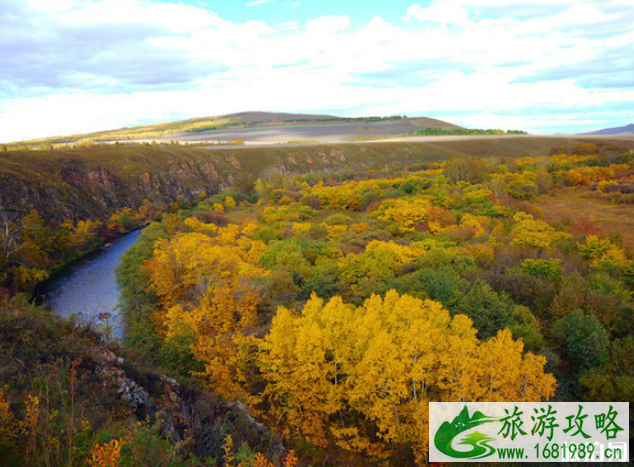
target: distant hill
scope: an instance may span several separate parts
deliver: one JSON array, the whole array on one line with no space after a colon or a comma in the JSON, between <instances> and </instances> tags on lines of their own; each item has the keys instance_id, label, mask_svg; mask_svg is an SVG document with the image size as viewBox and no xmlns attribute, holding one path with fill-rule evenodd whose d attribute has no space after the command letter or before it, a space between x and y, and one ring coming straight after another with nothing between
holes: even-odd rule
<instances>
[{"instance_id":1,"label":"distant hill","mask_svg":"<svg viewBox=\"0 0 634 467\"><path fill-rule=\"evenodd\" d=\"M634 135L634 124L629 124L629 125L621 127L612 128L604 129L592 132L584 133L582 134L593 135L613 135L626 134L630 134Z\"/></svg>"},{"instance_id":2,"label":"distant hill","mask_svg":"<svg viewBox=\"0 0 634 467\"><path fill-rule=\"evenodd\" d=\"M431 118L409 118L401 116L381 117L365 117L351 118L326 115L282 113L254 111L226 115L191 119L82 134L39 139L15 143L11 145L45 146L88 142L104 142L150 140L173 140L177 141L198 140L252 140L251 136L256 136L255 140L262 140L263 136L251 134L252 130L265 129L270 132L276 128L309 128L320 127L326 129L318 131L292 131L281 134L264 135L264 139L282 142L297 139L317 139L321 141L339 141L361 137L381 136L379 134L403 134L426 128L450 130L463 128L447 122ZM367 130L362 134L357 131L358 126Z\"/></svg>"}]
</instances>

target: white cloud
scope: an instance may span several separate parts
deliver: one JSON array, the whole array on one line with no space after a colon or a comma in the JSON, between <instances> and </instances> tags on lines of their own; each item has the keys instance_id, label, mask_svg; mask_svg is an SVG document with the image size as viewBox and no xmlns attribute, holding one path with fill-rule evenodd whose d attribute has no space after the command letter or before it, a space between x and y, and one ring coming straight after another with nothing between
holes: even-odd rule
<instances>
[{"instance_id":1,"label":"white cloud","mask_svg":"<svg viewBox=\"0 0 634 467\"><path fill-rule=\"evenodd\" d=\"M276 0L255 0L246 4L247 7L259 6L264 4L271 3L272 3Z\"/></svg>"},{"instance_id":2,"label":"white cloud","mask_svg":"<svg viewBox=\"0 0 634 467\"><path fill-rule=\"evenodd\" d=\"M27 2L31 7L35 9L43 12L54 13L59 12L66 11L70 9L78 4L78 0L27 0Z\"/></svg>"},{"instance_id":3,"label":"white cloud","mask_svg":"<svg viewBox=\"0 0 634 467\"><path fill-rule=\"evenodd\" d=\"M305 28L306 32L310 34L319 34L326 35L336 33L347 29L350 25L351 21L350 17L346 15L340 16L324 16L307 22Z\"/></svg>"},{"instance_id":4,"label":"white cloud","mask_svg":"<svg viewBox=\"0 0 634 467\"><path fill-rule=\"evenodd\" d=\"M225 23L215 13L196 7L182 4L154 2L139 0L102 0L94 2L75 3L72 8L65 10L59 17L60 22L70 24L80 25L101 24L118 24L131 23L148 24L163 27L177 33L185 33L208 27L215 27Z\"/></svg>"},{"instance_id":5,"label":"white cloud","mask_svg":"<svg viewBox=\"0 0 634 467\"><path fill-rule=\"evenodd\" d=\"M426 8L421 7L419 4L415 4L408 8L405 19L409 19L414 18L420 21L447 24L464 25L470 23L468 13L456 0L434 0L430 6Z\"/></svg>"},{"instance_id":6,"label":"white cloud","mask_svg":"<svg viewBox=\"0 0 634 467\"><path fill-rule=\"evenodd\" d=\"M276 29L290 31L295 31L299 30L299 23L296 21L290 21L292 22L281 23L277 23L274 25Z\"/></svg>"},{"instance_id":7,"label":"white cloud","mask_svg":"<svg viewBox=\"0 0 634 467\"><path fill-rule=\"evenodd\" d=\"M416 3L406 10L411 22L394 24L378 16L357 29L349 15L318 17L301 24L296 21L278 23L263 21L231 22L202 7L137 0L56 1L28 0L37 14L24 14L24 22L14 23L0 14L0 57L0 141L119 127L144 122L227 113L253 109L374 114L442 115L459 124L538 130L574 125L574 118L562 116L563 111L588 123L594 118L633 118L634 89L630 86L605 85L607 78L617 75L625 83L629 69L634 69L634 12L625 0L565 0L436 0L425 8ZM521 115L542 108L544 117ZM59 49L73 55L52 60ZM609 117L606 109L621 107ZM601 82L602 88L587 84ZM502 125L505 117L513 124Z\"/></svg>"}]
</instances>

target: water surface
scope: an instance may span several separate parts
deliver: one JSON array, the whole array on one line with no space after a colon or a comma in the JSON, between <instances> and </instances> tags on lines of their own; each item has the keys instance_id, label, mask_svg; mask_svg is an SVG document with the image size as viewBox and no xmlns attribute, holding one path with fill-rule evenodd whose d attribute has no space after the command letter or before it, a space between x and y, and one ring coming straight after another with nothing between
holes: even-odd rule
<instances>
[{"instance_id":1,"label":"water surface","mask_svg":"<svg viewBox=\"0 0 634 467\"><path fill-rule=\"evenodd\" d=\"M103 246L96 251L73 263L56 275L43 286L39 293L44 296L44 302L52 312L65 317L75 314L80 318L98 325L104 324L104 313L110 314L112 318L105 320L109 327L108 333L113 337L122 339L124 326L122 318L118 313L117 304L119 294L115 278L115 269L119 264L121 255L127 251L139 238L141 230L137 230L111 242L108 246Z\"/></svg>"}]
</instances>

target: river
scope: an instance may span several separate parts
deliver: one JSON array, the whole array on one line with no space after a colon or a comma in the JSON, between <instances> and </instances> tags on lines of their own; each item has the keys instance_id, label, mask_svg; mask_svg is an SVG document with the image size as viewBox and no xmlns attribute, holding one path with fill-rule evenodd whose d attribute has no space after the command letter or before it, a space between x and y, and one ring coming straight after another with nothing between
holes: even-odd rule
<instances>
[{"instance_id":1,"label":"river","mask_svg":"<svg viewBox=\"0 0 634 467\"><path fill-rule=\"evenodd\" d=\"M106 332L109 337L123 338L124 323L117 310L118 292L115 275L115 269L119 264L121 255L127 251L139 238L141 230L137 230L115 240L105 246L73 263L55 275L41 287L38 293L44 304L53 312L61 316L68 316L75 314L80 318L98 325L105 322L98 317L103 313L112 314L111 318L106 321L108 328Z\"/></svg>"}]
</instances>

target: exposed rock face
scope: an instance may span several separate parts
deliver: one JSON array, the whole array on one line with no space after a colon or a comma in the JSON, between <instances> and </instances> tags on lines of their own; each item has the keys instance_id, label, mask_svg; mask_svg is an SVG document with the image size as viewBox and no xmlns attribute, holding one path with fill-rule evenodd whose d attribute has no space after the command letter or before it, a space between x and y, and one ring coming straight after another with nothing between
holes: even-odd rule
<instances>
[{"instance_id":1,"label":"exposed rock face","mask_svg":"<svg viewBox=\"0 0 634 467\"><path fill-rule=\"evenodd\" d=\"M200 169L202 172L204 174L214 181L218 181L219 179L219 173L211 162L206 162L201 165Z\"/></svg>"},{"instance_id":2,"label":"exposed rock face","mask_svg":"<svg viewBox=\"0 0 634 467\"><path fill-rule=\"evenodd\" d=\"M4 171L0 164L0 204L17 219L35 207L46 220L58 222L68 219L75 221L90 218L101 218L120 208L127 207L137 208L146 199L158 205L171 203L179 197L191 202L202 190L210 195L230 186L237 173L241 173L240 164L234 157L218 162L184 154L179 158L164 159L155 164L149 152L147 159L129 162L113 148L109 152L108 164L85 157L59 157L54 161L44 161L34 174L33 166L28 167L12 162L9 170ZM26 152L22 154L27 158L35 153ZM9 153L19 161L19 154ZM160 157L161 150L155 150Z\"/></svg>"},{"instance_id":3,"label":"exposed rock face","mask_svg":"<svg viewBox=\"0 0 634 467\"><path fill-rule=\"evenodd\" d=\"M253 434L252 438L261 440L266 443L266 448L273 457L280 459L286 451L281 441L268 427L255 420L241 402L221 402L190 389L183 389L176 380L161 374L143 375L146 379L151 376L151 387L144 387L124 370L125 360L104 347L91 347L86 355L93 363L92 375L105 388L115 391L124 404L140 419L145 419L149 415L160 423L162 435L174 442L183 442L183 433L194 433L203 431L212 432L217 428L225 427L229 424L240 423L245 431ZM207 455L215 447L203 444L198 447L192 446L192 450L199 450ZM216 445L215 450L221 449Z\"/></svg>"},{"instance_id":4,"label":"exposed rock face","mask_svg":"<svg viewBox=\"0 0 634 467\"><path fill-rule=\"evenodd\" d=\"M242 169L242 167L240 163L236 157L234 156L236 155L232 155L227 157L227 161L235 168L238 169Z\"/></svg>"},{"instance_id":5,"label":"exposed rock face","mask_svg":"<svg viewBox=\"0 0 634 467\"><path fill-rule=\"evenodd\" d=\"M388 164L413 162L429 155L419 146L408 148L404 147L395 153L393 145L374 145L368 148L349 144L344 147L330 146L251 148L224 150L184 147L118 147L45 151L9 151L0 158L0 205L17 219L35 207L46 220L59 223L66 219L75 221L108 217L113 211L125 207L138 208L146 199L157 205L167 205L180 197L186 201L194 200L203 190L208 194L218 193L243 179L245 174L250 174L254 179L271 172L288 175L312 172L331 172L353 168L382 167Z\"/></svg>"},{"instance_id":6,"label":"exposed rock face","mask_svg":"<svg viewBox=\"0 0 634 467\"><path fill-rule=\"evenodd\" d=\"M98 348L96 347L91 350L91 356L95 358L97 364L94 372L97 377L102 383L104 387L114 387L122 399L136 412L141 409L148 409L148 411L155 411L156 407L150 401L149 394L133 380L127 377L126 373L122 368L124 360L105 348ZM173 380L172 381L178 386L178 384ZM170 378L165 377L166 380Z\"/></svg>"},{"instance_id":7,"label":"exposed rock face","mask_svg":"<svg viewBox=\"0 0 634 467\"><path fill-rule=\"evenodd\" d=\"M119 180L115 176L104 169L97 171L92 171L87 173L87 178L91 184L105 190L112 191L116 190Z\"/></svg>"},{"instance_id":8,"label":"exposed rock face","mask_svg":"<svg viewBox=\"0 0 634 467\"><path fill-rule=\"evenodd\" d=\"M333 148L330 152L331 157L336 159L341 162L345 162L346 160L345 150L338 148Z\"/></svg>"}]
</instances>

